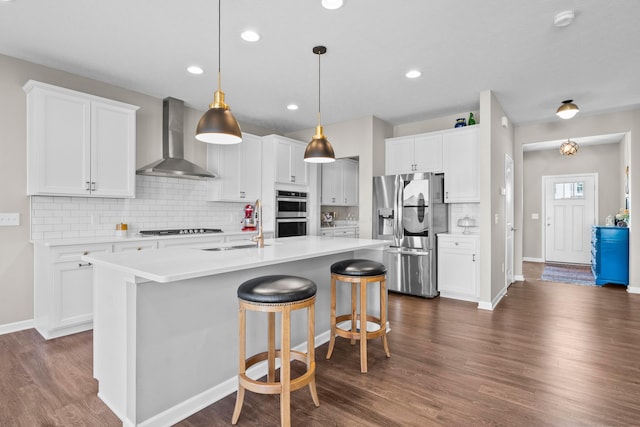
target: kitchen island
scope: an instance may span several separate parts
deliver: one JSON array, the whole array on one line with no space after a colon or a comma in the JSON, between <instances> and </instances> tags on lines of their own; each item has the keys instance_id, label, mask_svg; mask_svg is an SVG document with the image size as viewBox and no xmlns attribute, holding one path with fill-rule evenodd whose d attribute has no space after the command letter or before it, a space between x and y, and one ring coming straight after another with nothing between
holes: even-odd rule
<instances>
[{"instance_id":1,"label":"kitchen island","mask_svg":"<svg viewBox=\"0 0 640 427\"><path fill-rule=\"evenodd\" d=\"M358 257L374 257L387 243L377 240L306 236L267 240L264 248L251 247L227 248L232 245L205 245L126 253L109 253L83 256L83 260L94 265L94 376L99 382L99 396L127 426L169 426L237 390L237 366L238 362L237 287L250 278L272 274L286 274L302 276L313 280L318 286L316 305L316 346L329 340L330 282L330 265L339 260ZM247 354L254 354L266 348L266 318L263 313L248 313ZM306 349L306 330L305 313L292 313L292 347ZM346 292L338 297L338 309L348 311L350 294L346 286L341 288ZM264 365L257 365L249 372L255 379L267 373ZM379 306L376 293L370 292L369 307Z\"/></svg>"}]
</instances>

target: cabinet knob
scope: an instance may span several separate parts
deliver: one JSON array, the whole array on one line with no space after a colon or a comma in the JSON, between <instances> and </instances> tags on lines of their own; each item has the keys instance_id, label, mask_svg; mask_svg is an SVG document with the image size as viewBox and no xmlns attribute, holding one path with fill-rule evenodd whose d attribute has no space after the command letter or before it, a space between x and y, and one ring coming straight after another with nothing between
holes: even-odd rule
<instances>
[{"instance_id":1,"label":"cabinet knob","mask_svg":"<svg viewBox=\"0 0 640 427\"><path fill-rule=\"evenodd\" d=\"M90 252L87 251L83 252L83 255L88 255L89 253Z\"/></svg>"},{"instance_id":2,"label":"cabinet knob","mask_svg":"<svg viewBox=\"0 0 640 427\"><path fill-rule=\"evenodd\" d=\"M142 247L138 247L137 250L137 251L141 251L142 249Z\"/></svg>"}]
</instances>

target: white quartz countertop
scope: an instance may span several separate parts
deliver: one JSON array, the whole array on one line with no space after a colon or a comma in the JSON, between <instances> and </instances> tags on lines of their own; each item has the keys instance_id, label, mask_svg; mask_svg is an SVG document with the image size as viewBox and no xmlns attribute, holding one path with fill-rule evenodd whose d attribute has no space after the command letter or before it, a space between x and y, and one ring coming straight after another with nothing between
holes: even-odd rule
<instances>
[{"instance_id":1,"label":"white quartz countertop","mask_svg":"<svg viewBox=\"0 0 640 427\"><path fill-rule=\"evenodd\" d=\"M276 239L266 239L264 248L253 247L221 251L203 250L209 248L239 245L241 242L199 244L183 247L172 247L145 251L91 254L82 256L83 261L92 263L97 266L105 266L149 280L164 283L270 265L317 257L362 249L383 249L389 242L380 240L339 238L312 236L302 236Z\"/></svg>"},{"instance_id":2,"label":"white quartz countertop","mask_svg":"<svg viewBox=\"0 0 640 427\"><path fill-rule=\"evenodd\" d=\"M79 238L31 240L31 243L40 244L47 246L56 246L79 245L89 244L112 243L118 243L138 241L165 240L192 238L210 239L216 237L222 237L246 235L248 240L252 236L257 234L257 231L234 231L232 232L208 233L182 234L156 236L152 235L144 235L133 233L123 236L116 236L78 237ZM264 230L264 233L273 233L273 230Z\"/></svg>"}]
</instances>

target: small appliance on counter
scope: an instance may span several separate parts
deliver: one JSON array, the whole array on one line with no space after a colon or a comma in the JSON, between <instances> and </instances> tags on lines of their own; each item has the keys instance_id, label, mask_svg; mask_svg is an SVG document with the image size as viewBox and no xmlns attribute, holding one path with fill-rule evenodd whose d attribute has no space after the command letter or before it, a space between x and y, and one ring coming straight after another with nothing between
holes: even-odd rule
<instances>
[{"instance_id":1,"label":"small appliance on counter","mask_svg":"<svg viewBox=\"0 0 640 427\"><path fill-rule=\"evenodd\" d=\"M253 205L247 204L244 209L244 213L243 226L242 231L255 231L256 229L255 210Z\"/></svg>"},{"instance_id":2,"label":"small appliance on counter","mask_svg":"<svg viewBox=\"0 0 640 427\"><path fill-rule=\"evenodd\" d=\"M118 237L126 237L127 235L128 229L128 225L125 223L118 223L120 224L116 224L116 228L115 235Z\"/></svg>"}]
</instances>

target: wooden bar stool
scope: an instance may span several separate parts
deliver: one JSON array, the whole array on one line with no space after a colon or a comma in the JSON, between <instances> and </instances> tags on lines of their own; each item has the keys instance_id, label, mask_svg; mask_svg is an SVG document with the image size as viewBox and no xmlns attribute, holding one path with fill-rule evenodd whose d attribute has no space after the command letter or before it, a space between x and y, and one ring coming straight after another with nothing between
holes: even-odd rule
<instances>
[{"instance_id":1,"label":"wooden bar stool","mask_svg":"<svg viewBox=\"0 0 640 427\"><path fill-rule=\"evenodd\" d=\"M308 384L315 407L319 406L315 382L315 347L314 343L315 325L314 321L315 317L314 309L317 287L313 281L301 277L281 275L257 277L241 284L237 292L239 300L239 383L236 403L232 419L232 425L237 423L243 404L245 389L260 394L280 394L281 426L290 426L290 393ZM246 310L264 312L268 313L268 350L246 358ZM291 311L307 308L307 319L308 333L306 353L290 349ZM251 379L246 374L246 370L253 365L267 359L268 370L266 382ZM295 379L291 379L290 363L292 359L306 363L306 372ZM275 313L281 313L281 339L279 351L275 346ZM278 357L281 362L279 382L275 378L275 361Z\"/></svg>"},{"instance_id":2,"label":"wooden bar stool","mask_svg":"<svg viewBox=\"0 0 640 427\"><path fill-rule=\"evenodd\" d=\"M363 259L349 259L332 264L331 269L331 331L329 347L326 358L330 358L334 349L335 335L351 339L351 344L355 344L355 340L360 340L360 360L362 373L367 373L367 340L381 337L386 356L390 357L386 333L387 315L386 266L374 261ZM336 316L336 281L351 283L351 314ZM378 282L380 293L380 317L375 317L367 313L367 283ZM351 331L337 326L340 322L350 320ZM373 331L367 331L367 323L377 324L379 328ZM360 311L357 310L358 292L358 284L359 288Z\"/></svg>"}]
</instances>

